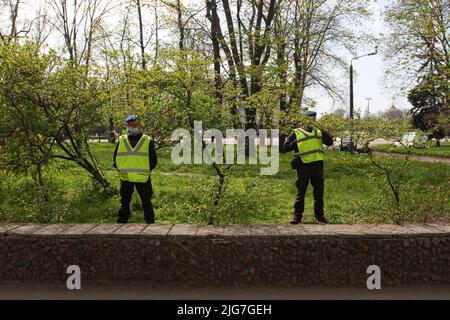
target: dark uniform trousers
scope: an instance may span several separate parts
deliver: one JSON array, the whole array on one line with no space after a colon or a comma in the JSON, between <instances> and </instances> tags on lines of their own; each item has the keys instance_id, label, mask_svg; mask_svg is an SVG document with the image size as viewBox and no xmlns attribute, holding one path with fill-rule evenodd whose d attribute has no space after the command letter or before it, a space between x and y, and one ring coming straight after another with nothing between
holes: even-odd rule
<instances>
[{"instance_id":1,"label":"dark uniform trousers","mask_svg":"<svg viewBox=\"0 0 450 320\"><path fill-rule=\"evenodd\" d=\"M324 190L323 165L323 161L319 161L310 163L297 169L297 179L295 183L297 188L297 193L294 205L295 213L301 219L304 211L304 202L305 196L309 182L311 182L313 188L314 204L314 211L316 218L324 217L324 204L323 200Z\"/></svg>"},{"instance_id":2,"label":"dark uniform trousers","mask_svg":"<svg viewBox=\"0 0 450 320\"><path fill-rule=\"evenodd\" d=\"M130 205L134 189L135 187L140 197L144 213L144 218L147 223L154 223L154 212L152 204L151 199L153 192L150 176L148 181L144 183L131 182L127 181L121 181L120 193L121 197L121 207L119 210L117 223L127 223L131 213L130 209Z\"/></svg>"}]
</instances>

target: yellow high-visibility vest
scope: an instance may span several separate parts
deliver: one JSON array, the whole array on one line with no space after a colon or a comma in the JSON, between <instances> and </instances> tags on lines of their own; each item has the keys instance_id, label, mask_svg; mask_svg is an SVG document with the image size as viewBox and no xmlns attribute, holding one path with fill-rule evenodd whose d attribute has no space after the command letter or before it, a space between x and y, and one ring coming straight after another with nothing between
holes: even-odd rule
<instances>
[{"instance_id":1,"label":"yellow high-visibility vest","mask_svg":"<svg viewBox=\"0 0 450 320\"><path fill-rule=\"evenodd\" d=\"M295 152L294 155L299 156L303 163L308 163L318 161L322 161L324 158L324 149L322 139L322 134L319 129L313 128L312 132L310 133L300 128L294 130L296 137L298 152Z\"/></svg>"},{"instance_id":2,"label":"yellow high-visibility vest","mask_svg":"<svg viewBox=\"0 0 450 320\"><path fill-rule=\"evenodd\" d=\"M119 138L119 143L116 158L116 164L120 179L125 181L146 183L150 174L149 154L148 151L150 142L152 138L144 134L140 139L134 148L132 148L127 135L121 135Z\"/></svg>"}]
</instances>

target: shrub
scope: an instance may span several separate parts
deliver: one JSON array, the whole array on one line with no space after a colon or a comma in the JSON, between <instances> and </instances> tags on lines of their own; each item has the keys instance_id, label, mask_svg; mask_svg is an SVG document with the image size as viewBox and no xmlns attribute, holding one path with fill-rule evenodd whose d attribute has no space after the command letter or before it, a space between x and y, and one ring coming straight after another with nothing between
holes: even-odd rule
<instances>
[{"instance_id":1,"label":"shrub","mask_svg":"<svg viewBox=\"0 0 450 320\"><path fill-rule=\"evenodd\" d=\"M54 182L49 180L45 182L45 188L38 188L33 180L28 177L23 177L11 175L4 178L1 184L0 194L2 195L2 202L0 202L0 221L7 222L12 221L16 223L64 223L71 207L70 203L66 200L63 186Z\"/></svg>"}]
</instances>

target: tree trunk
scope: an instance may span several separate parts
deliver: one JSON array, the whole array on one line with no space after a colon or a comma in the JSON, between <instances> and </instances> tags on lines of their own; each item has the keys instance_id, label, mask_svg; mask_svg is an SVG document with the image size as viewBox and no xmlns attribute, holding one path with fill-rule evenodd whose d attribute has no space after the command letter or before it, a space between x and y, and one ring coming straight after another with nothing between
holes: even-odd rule
<instances>
[{"instance_id":1,"label":"tree trunk","mask_svg":"<svg viewBox=\"0 0 450 320\"><path fill-rule=\"evenodd\" d=\"M179 50L182 51L184 50L184 40L185 36L184 27L182 19L182 14L181 1L179 0L176 1L177 21L178 27L180 35L179 42Z\"/></svg>"},{"instance_id":2,"label":"tree trunk","mask_svg":"<svg viewBox=\"0 0 450 320\"><path fill-rule=\"evenodd\" d=\"M158 6L158 0L155 0L155 16L154 14L155 22L155 55L154 59L156 63L156 61L158 57L159 51L159 25Z\"/></svg>"},{"instance_id":3,"label":"tree trunk","mask_svg":"<svg viewBox=\"0 0 450 320\"><path fill-rule=\"evenodd\" d=\"M44 202L46 205L49 201L48 193L45 187L42 174L42 163L37 163L36 166L36 171L38 188L40 195L41 193L44 200Z\"/></svg>"},{"instance_id":4,"label":"tree trunk","mask_svg":"<svg viewBox=\"0 0 450 320\"><path fill-rule=\"evenodd\" d=\"M139 31L139 44L141 55L141 62L142 70L146 71L146 69L145 48L143 30L143 25L142 16L141 5L140 0L136 0L137 9L138 11Z\"/></svg>"},{"instance_id":5,"label":"tree trunk","mask_svg":"<svg viewBox=\"0 0 450 320\"><path fill-rule=\"evenodd\" d=\"M249 97L249 93L245 70L243 63L240 58L237 45L236 36L234 28L233 21L229 4L228 0L222 0L223 5L225 13L230 40L231 51L233 56L234 63L236 67L239 78L240 84L245 97Z\"/></svg>"},{"instance_id":6,"label":"tree trunk","mask_svg":"<svg viewBox=\"0 0 450 320\"><path fill-rule=\"evenodd\" d=\"M110 142L114 144L115 144L115 131L113 118L114 117L110 116L108 118L109 125L109 129L111 133L110 139L111 138Z\"/></svg>"},{"instance_id":7,"label":"tree trunk","mask_svg":"<svg viewBox=\"0 0 450 320\"><path fill-rule=\"evenodd\" d=\"M220 61L221 63L220 50L220 46L218 38L218 28L216 19L212 19L211 12L213 10L217 12L216 3L216 0L207 1L206 0L207 10L207 18L209 19L211 26L211 36L213 48L214 62L215 89L214 96L218 104L222 104L222 95L221 91L222 87L221 70ZM210 8L214 6L214 9Z\"/></svg>"}]
</instances>

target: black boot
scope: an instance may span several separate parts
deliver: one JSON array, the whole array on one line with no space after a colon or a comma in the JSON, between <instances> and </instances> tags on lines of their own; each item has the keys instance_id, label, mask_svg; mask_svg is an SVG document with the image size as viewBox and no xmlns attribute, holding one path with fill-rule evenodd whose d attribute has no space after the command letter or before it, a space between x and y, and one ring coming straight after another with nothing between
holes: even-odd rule
<instances>
[{"instance_id":1,"label":"black boot","mask_svg":"<svg viewBox=\"0 0 450 320\"><path fill-rule=\"evenodd\" d=\"M301 223L302 216L298 214L295 214L294 212L293 218L290 222L290 223L295 225Z\"/></svg>"},{"instance_id":2,"label":"black boot","mask_svg":"<svg viewBox=\"0 0 450 320\"><path fill-rule=\"evenodd\" d=\"M144 219L146 223L147 224L151 224L155 223L155 221L153 209L151 210L150 210L146 213L144 215Z\"/></svg>"},{"instance_id":3,"label":"black boot","mask_svg":"<svg viewBox=\"0 0 450 320\"><path fill-rule=\"evenodd\" d=\"M323 224L328 224L328 222L326 218L324 217L326 216L321 215L323 216L316 216L316 219L320 222L325 223Z\"/></svg>"},{"instance_id":4,"label":"black boot","mask_svg":"<svg viewBox=\"0 0 450 320\"><path fill-rule=\"evenodd\" d=\"M144 215L144 219L146 223L147 224L151 224L155 223L155 216L153 207L150 201L143 203Z\"/></svg>"},{"instance_id":5,"label":"black boot","mask_svg":"<svg viewBox=\"0 0 450 320\"><path fill-rule=\"evenodd\" d=\"M131 214L130 211L125 210L121 209L120 208L118 215L117 223L122 224L126 224L128 221Z\"/></svg>"}]
</instances>

